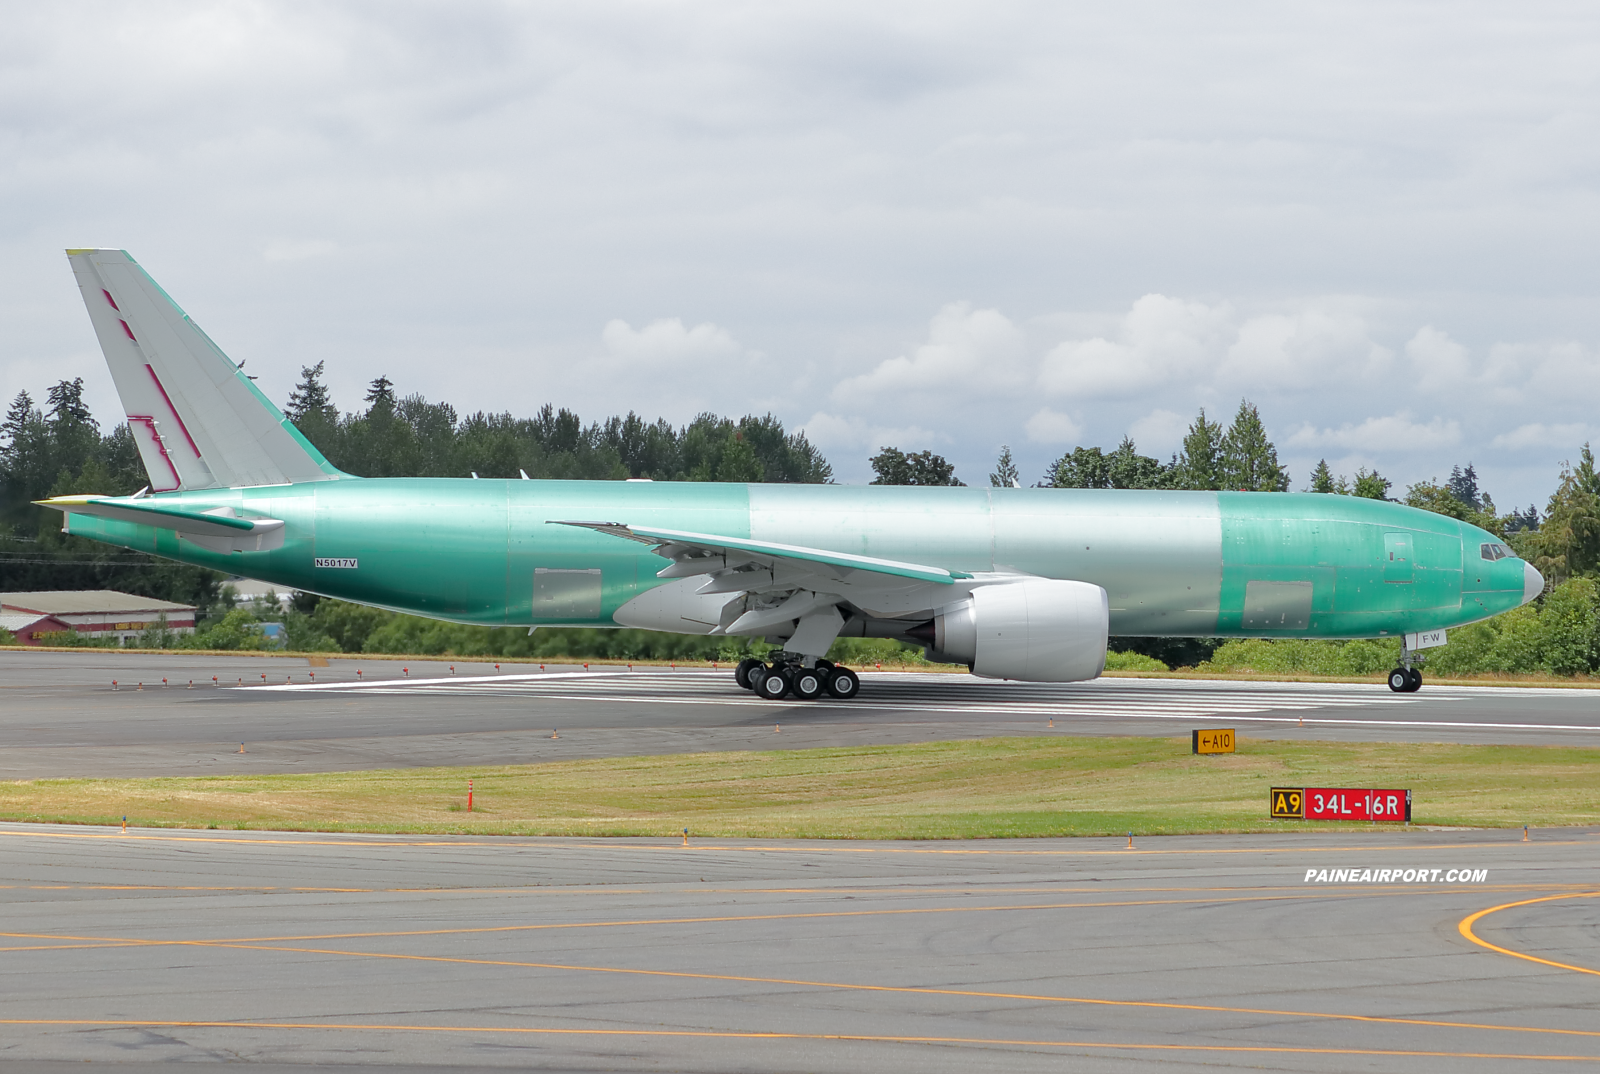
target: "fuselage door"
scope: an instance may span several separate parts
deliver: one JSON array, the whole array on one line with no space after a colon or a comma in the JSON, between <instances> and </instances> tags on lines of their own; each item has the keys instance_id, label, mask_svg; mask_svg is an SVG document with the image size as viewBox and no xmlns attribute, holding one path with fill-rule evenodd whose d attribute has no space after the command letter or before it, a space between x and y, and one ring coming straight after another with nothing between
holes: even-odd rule
<instances>
[{"instance_id":1,"label":"fuselage door","mask_svg":"<svg viewBox=\"0 0 1600 1074\"><path fill-rule=\"evenodd\" d=\"M1384 565L1384 581L1394 583L1409 583L1413 581L1413 542L1411 533L1384 533L1385 558Z\"/></svg>"}]
</instances>

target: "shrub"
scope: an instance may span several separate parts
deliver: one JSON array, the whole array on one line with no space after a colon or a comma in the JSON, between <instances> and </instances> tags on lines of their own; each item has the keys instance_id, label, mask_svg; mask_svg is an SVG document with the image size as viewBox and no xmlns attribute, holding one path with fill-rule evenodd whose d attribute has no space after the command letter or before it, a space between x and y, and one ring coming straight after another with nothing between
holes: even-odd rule
<instances>
[{"instance_id":1,"label":"shrub","mask_svg":"<svg viewBox=\"0 0 1600 1074\"><path fill-rule=\"evenodd\" d=\"M1137 652L1108 652L1105 665L1106 670L1138 671L1166 671L1170 670L1166 664L1152 657Z\"/></svg>"}]
</instances>

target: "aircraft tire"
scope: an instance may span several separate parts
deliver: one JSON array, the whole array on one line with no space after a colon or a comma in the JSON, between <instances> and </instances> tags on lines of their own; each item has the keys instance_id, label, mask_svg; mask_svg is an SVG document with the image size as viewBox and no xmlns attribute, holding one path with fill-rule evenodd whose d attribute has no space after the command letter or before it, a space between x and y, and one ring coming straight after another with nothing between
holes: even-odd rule
<instances>
[{"instance_id":1,"label":"aircraft tire","mask_svg":"<svg viewBox=\"0 0 1600 1074\"><path fill-rule=\"evenodd\" d=\"M828 678L826 670L819 668L798 668L791 676L791 689L795 697L802 700L813 700L819 697L826 689Z\"/></svg>"},{"instance_id":2,"label":"aircraft tire","mask_svg":"<svg viewBox=\"0 0 1600 1074\"><path fill-rule=\"evenodd\" d=\"M745 689L754 690L751 673L755 668L764 666L761 661L754 658L746 658L737 665L734 674L736 684Z\"/></svg>"},{"instance_id":3,"label":"aircraft tire","mask_svg":"<svg viewBox=\"0 0 1600 1074\"><path fill-rule=\"evenodd\" d=\"M756 693L768 700L779 700L791 691L791 683L789 677L784 670L776 669L769 669L765 675L760 678L755 687ZM752 675L753 681L756 676Z\"/></svg>"},{"instance_id":4,"label":"aircraft tire","mask_svg":"<svg viewBox=\"0 0 1600 1074\"><path fill-rule=\"evenodd\" d=\"M1410 682L1407 692L1416 692L1422 687L1423 678L1419 669L1413 668L1408 671Z\"/></svg>"},{"instance_id":5,"label":"aircraft tire","mask_svg":"<svg viewBox=\"0 0 1600 1074\"><path fill-rule=\"evenodd\" d=\"M1389 672L1388 681L1389 688L1394 692L1410 692L1413 688L1411 684L1411 674L1407 669L1398 667Z\"/></svg>"},{"instance_id":6,"label":"aircraft tire","mask_svg":"<svg viewBox=\"0 0 1600 1074\"><path fill-rule=\"evenodd\" d=\"M860 685L858 676L848 668L839 667L834 669L834 673L829 677L827 688L828 692L837 699L846 700L853 698L858 694Z\"/></svg>"}]
</instances>

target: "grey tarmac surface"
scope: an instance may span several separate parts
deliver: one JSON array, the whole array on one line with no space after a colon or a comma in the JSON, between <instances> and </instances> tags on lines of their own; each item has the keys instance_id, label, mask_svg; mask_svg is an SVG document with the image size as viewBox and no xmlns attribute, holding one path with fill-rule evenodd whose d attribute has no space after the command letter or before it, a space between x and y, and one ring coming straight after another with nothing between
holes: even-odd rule
<instances>
[{"instance_id":1,"label":"grey tarmac surface","mask_svg":"<svg viewBox=\"0 0 1600 1074\"><path fill-rule=\"evenodd\" d=\"M315 669L303 659L140 655L91 650L75 653L0 652L0 778L101 777L345 770L415 766L535 763L550 760L695 751L887 744L1004 735L1186 735L1195 726L1234 726L1246 737L1600 746L1600 690L1428 686L1416 694L1392 694L1385 686L1108 678L1081 684L1045 685L987 681L956 674L864 673L861 695L850 701L765 701L733 685L728 671L502 665L441 661L335 660Z\"/></svg>"},{"instance_id":2,"label":"grey tarmac surface","mask_svg":"<svg viewBox=\"0 0 1600 1074\"><path fill-rule=\"evenodd\" d=\"M934 843L581 841L153 831L0 825L0 1067L13 1074L116 1068L172 1074L206 1063L260 1064L259 1070L509 1068L572 1071L1101 1071L1224 1070L1456 1072L1565 1069L1600 1065L1600 828L1513 832L1395 830L1304 835L1116 840L1032 840ZM1427 881L1306 882L1309 870L1427 870ZM1457 869L1488 870L1484 879L1450 882Z\"/></svg>"}]
</instances>

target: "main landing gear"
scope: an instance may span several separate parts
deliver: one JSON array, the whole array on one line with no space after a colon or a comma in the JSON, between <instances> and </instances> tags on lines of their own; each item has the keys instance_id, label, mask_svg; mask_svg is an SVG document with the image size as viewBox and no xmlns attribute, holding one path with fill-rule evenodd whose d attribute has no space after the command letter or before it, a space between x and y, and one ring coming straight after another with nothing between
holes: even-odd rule
<instances>
[{"instance_id":1,"label":"main landing gear","mask_svg":"<svg viewBox=\"0 0 1600 1074\"><path fill-rule=\"evenodd\" d=\"M803 666L798 659L783 659L788 654L774 654L778 658L770 665L750 657L741 661L734 670L737 684L768 700L778 700L791 693L800 700L814 700L825 692L837 699L846 700L855 697L860 688L859 677L850 669L836 666L825 660L819 660L811 667Z\"/></svg>"}]
</instances>

